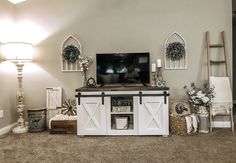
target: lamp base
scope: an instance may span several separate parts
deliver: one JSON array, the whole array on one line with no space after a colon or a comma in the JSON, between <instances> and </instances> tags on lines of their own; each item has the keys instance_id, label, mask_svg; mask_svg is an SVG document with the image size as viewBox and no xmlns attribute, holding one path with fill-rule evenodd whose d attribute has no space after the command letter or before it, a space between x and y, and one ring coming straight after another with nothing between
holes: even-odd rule
<instances>
[{"instance_id":1,"label":"lamp base","mask_svg":"<svg viewBox=\"0 0 236 163\"><path fill-rule=\"evenodd\" d=\"M15 126L17 127L13 128L12 132L15 134L20 134L28 132L28 126L20 127L22 126Z\"/></svg>"}]
</instances>

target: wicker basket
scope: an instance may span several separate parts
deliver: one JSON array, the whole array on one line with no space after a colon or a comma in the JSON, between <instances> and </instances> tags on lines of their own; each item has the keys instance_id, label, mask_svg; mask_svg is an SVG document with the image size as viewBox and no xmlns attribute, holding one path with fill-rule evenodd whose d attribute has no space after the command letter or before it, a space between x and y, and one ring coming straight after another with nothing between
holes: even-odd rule
<instances>
[{"instance_id":1,"label":"wicker basket","mask_svg":"<svg viewBox=\"0 0 236 163\"><path fill-rule=\"evenodd\" d=\"M186 123L185 116L170 116L170 130L171 134L176 135L187 135L187 127Z\"/></svg>"}]
</instances>

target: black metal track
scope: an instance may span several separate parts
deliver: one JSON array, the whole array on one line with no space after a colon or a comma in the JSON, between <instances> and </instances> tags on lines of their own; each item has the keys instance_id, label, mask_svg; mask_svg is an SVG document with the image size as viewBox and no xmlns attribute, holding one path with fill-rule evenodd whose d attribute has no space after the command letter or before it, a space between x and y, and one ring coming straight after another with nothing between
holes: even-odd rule
<instances>
[{"instance_id":1,"label":"black metal track","mask_svg":"<svg viewBox=\"0 0 236 163\"><path fill-rule=\"evenodd\" d=\"M166 104L167 99L166 101L167 96L170 96L170 94L165 91L161 94L143 94L141 91L137 94L106 94L103 92L100 93L102 94L92 95L81 95L81 94L79 91L75 97L79 98L78 99L78 105L80 105L80 98L83 97L102 97L102 106L104 103L104 97L109 97L124 96L139 96L140 98L140 104L142 104L142 97L145 96L164 96L164 104Z\"/></svg>"}]
</instances>

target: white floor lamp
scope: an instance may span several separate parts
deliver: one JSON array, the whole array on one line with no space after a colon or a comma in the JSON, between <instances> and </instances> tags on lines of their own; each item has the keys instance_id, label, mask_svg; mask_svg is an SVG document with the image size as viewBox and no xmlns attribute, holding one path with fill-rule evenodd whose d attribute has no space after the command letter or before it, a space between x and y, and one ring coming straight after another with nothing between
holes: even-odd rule
<instances>
[{"instance_id":1,"label":"white floor lamp","mask_svg":"<svg viewBox=\"0 0 236 163\"><path fill-rule=\"evenodd\" d=\"M5 54L6 60L13 62L17 67L18 75L17 73L18 85L18 89L16 97L17 101L17 109L18 115L17 126L13 129L13 133L19 134L20 133L24 133L28 131L28 126L26 126L24 118L25 105L24 104L24 94L22 86L23 72L24 63L32 61L33 46L29 43L19 42L7 42L9 43L5 43L2 47L2 52L4 56Z\"/></svg>"}]
</instances>

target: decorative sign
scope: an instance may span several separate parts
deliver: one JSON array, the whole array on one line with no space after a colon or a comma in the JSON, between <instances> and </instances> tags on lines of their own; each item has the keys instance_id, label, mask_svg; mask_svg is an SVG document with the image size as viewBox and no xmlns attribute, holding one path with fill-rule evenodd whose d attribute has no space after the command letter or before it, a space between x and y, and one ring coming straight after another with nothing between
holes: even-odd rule
<instances>
[{"instance_id":1,"label":"decorative sign","mask_svg":"<svg viewBox=\"0 0 236 163\"><path fill-rule=\"evenodd\" d=\"M49 109L56 109L57 107L61 107L62 105L62 88L60 87L50 87L46 88L46 108Z\"/></svg>"}]
</instances>

